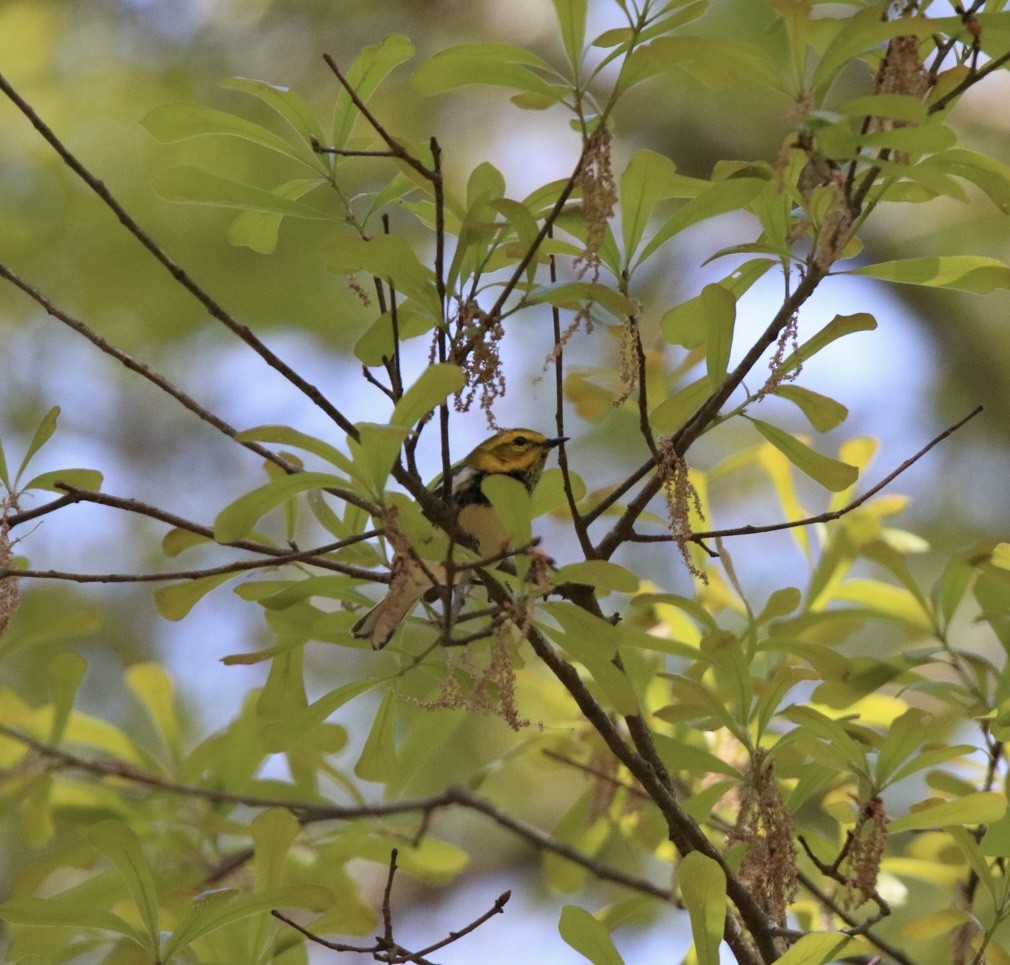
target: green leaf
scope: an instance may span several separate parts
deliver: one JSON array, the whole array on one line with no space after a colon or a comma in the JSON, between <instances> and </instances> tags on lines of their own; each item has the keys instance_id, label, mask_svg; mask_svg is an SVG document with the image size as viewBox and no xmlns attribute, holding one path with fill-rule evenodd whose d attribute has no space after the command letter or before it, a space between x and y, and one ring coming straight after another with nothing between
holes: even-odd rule
<instances>
[{"instance_id":1,"label":"green leaf","mask_svg":"<svg viewBox=\"0 0 1010 965\"><path fill-rule=\"evenodd\" d=\"M239 894L234 891L214 892L202 900L198 897L194 902L196 906L179 924L165 943L162 959L168 961L183 949L214 931L257 914L268 914L272 909L286 907L307 909L319 912L331 907L335 899L334 894L327 888L309 884L282 886L248 894Z\"/></svg>"},{"instance_id":2,"label":"green leaf","mask_svg":"<svg viewBox=\"0 0 1010 965\"><path fill-rule=\"evenodd\" d=\"M299 823L289 810L281 808L272 808L262 812L254 817L250 824L254 853L253 867L257 891L264 891L277 885L282 879L284 871L284 863L290 848L300 831Z\"/></svg>"},{"instance_id":3,"label":"green leaf","mask_svg":"<svg viewBox=\"0 0 1010 965\"><path fill-rule=\"evenodd\" d=\"M639 588L639 577L623 567L608 561L598 560L590 560L585 562L571 564L560 568L553 576L555 585L568 582L592 585L604 592L636 593Z\"/></svg>"},{"instance_id":4,"label":"green leaf","mask_svg":"<svg viewBox=\"0 0 1010 965\"><path fill-rule=\"evenodd\" d=\"M260 736L265 748L272 753L280 753L286 750L299 739L326 720L333 713L346 703L375 686L377 681L369 679L363 679L349 682L331 691L301 710L287 715L281 720L272 721L264 727Z\"/></svg>"},{"instance_id":5,"label":"green leaf","mask_svg":"<svg viewBox=\"0 0 1010 965\"><path fill-rule=\"evenodd\" d=\"M1004 794L993 792L975 792L953 800L940 803L929 802L905 816L889 822L888 827L891 833L912 830L921 830L947 826L986 825L994 823L1005 815L1007 808L1007 799Z\"/></svg>"},{"instance_id":6,"label":"green leaf","mask_svg":"<svg viewBox=\"0 0 1010 965\"><path fill-rule=\"evenodd\" d=\"M921 161L911 173L923 169L934 170L942 174L961 178L970 181L980 188L1003 213L1010 213L1010 167L991 157L960 148L955 148L938 153Z\"/></svg>"},{"instance_id":7,"label":"green leaf","mask_svg":"<svg viewBox=\"0 0 1010 965\"><path fill-rule=\"evenodd\" d=\"M360 53L345 74L349 85L363 102L367 103L381 83L393 69L411 58L415 49L409 38L401 34L389 34L380 43L363 47ZM332 148L345 149L358 114L358 109L345 89L340 89L334 110Z\"/></svg>"},{"instance_id":8,"label":"green leaf","mask_svg":"<svg viewBox=\"0 0 1010 965\"><path fill-rule=\"evenodd\" d=\"M238 116L201 105L185 104L167 104L154 108L141 120L141 124L157 139L166 143L207 135L234 136L266 148L319 170L323 167L311 150L304 146L293 144L265 127Z\"/></svg>"},{"instance_id":9,"label":"green leaf","mask_svg":"<svg viewBox=\"0 0 1010 965\"><path fill-rule=\"evenodd\" d=\"M284 217L283 213L254 210L242 210L233 220L228 228L227 237L230 244L237 247L244 246L262 254L268 254L274 251L278 241L280 228ZM290 180L276 186L269 192L273 195L285 199L296 201L316 188L328 184L327 180L320 178Z\"/></svg>"},{"instance_id":10,"label":"green leaf","mask_svg":"<svg viewBox=\"0 0 1010 965\"><path fill-rule=\"evenodd\" d=\"M564 489L564 479L561 470L556 468L552 468L544 471L539 482L532 495L531 510L531 517L535 519L541 515L568 507L568 501ZM573 494L576 501L581 500L585 495L585 484L579 475L570 472Z\"/></svg>"},{"instance_id":11,"label":"green leaf","mask_svg":"<svg viewBox=\"0 0 1010 965\"><path fill-rule=\"evenodd\" d=\"M156 954L157 946L151 946L143 934L118 915L108 911L91 907L78 899L21 897L9 900L0 907L0 918L8 923L57 927L88 928L108 931L122 935L143 949L152 957Z\"/></svg>"},{"instance_id":12,"label":"green leaf","mask_svg":"<svg viewBox=\"0 0 1010 965\"><path fill-rule=\"evenodd\" d=\"M613 943L608 930L601 922L583 908L572 905L565 905L562 910L559 921L559 932L564 941L582 956L595 965L623 965L623 960Z\"/></svg>"},{"instance_id":13,"label":"green leaf","mask_svg":"<svg viewBox=\"0 0 1010 965\"><path fill-rule=\"evenodd\" d=\"M32 458L45 444L51 438L55 431L60 413L60 407L55 406L45 414L35 432L15 475L14 484L15 489L28 463ZM30 484L28 488L33 488Z\"/></svg>"},{"instance_id":14,"label":"green leaf","mask_svg":"<svg viewBox=\"0 0 1010 965\"><path fill-rule=\"evenodd\" d=\"M248 78L234 77L220 81L219 86L253 95L273 110L288 123L297 134L310 146L313 138L320 143L324 141L323 131L313 111L300 95L290 88Z\"/></svg>"},{"instance_id":15,"label":"green leaf","mask_svg":"<svg viewBox=\"0 0 1010 965\"><path fill-rule=\"evenodd\" d=\"M527 293L524 300L527 304L547 303L563 308L576 310L591 302L602 306L619 320L637 314L640 307L637 301L606 285L590 282L558 282L544 284Z\"/></svg>"},{"instance_id":16,"label":"green leaf","mask_svg":"<svg viewBox=\"0 0 1010 965\"><path fill-rule=\"evenodd\" d=\"M157 949L159 942L159 906L153 875L142 855L139 838L129 826L120 821L111 820L101 822L90 827L87 833L89 842L114 863L130 893L140 917L146 928L149 949Z\"/></svg>"},{"instance_id":17,"label":"green leaf","mask_svg":"<svg viewBox=\"0 0 1010 965\"><path fill-rule=\"evenodd\" d=\"M354 459L356 474L362 478L374 493L381 493L402 444L410 433L405 427L370 423L358 423L356 427L359 433L359 439L348 441Z\"/></svg>"},{"instance_id":18,"label":"green leaf","mask_svg":"<svg viewBox=\"0 0 1010 965\"><path fill-rule=\"evenodd\" d=\"M456 46L440 52L419 66L411 79L415 90L424 95L440 94L469 85L497 85L556 98L557 90L532 68L549 72L551 67L541 57L521 46L505 43L476 43Z\"/></svg>"},{"instance_id":19,"label":"green leaf","mask_svg":"<svg viewBox=\"0 0 1010 965\"><path fill-rule=\"evenodd\" d=\"M800 364L813 356L835 340L854 333L875 330L877 326L876 318L867 313L857 313L852 315L837 315L823 328L783 361L780 371L784 374L793 370Z\"/></svg>"},{"instance_id":20,"label":"green leaf","mask_svg":"<svg viewBox=\"0 0 1010 965\"><path fill-rule=\"evenodd\" d=\"M283 475L244 495L219 512L214 521L215 539L221 543L229 543L246 538L261 519L268 513L295 496L306 491L345 486L346 480L336 475L320 472L303 472Z\"/></svg>"},{"instance_id":21,"label":"green leaf","mask_svg":"<svg viewBox=\"0 0 1010 965\"><path fill-rule=\"evenodd\" d=\"M152 181L153 188L163 199L178 203L190 203L248 210L315 220L331 220L332 216L321 210L265 189L236 181L190 166L179 166L159 172Z\"/></svg>"},{"instance_id":22,"label":"green leaf","mask_svg":"<svg viewBox=\"0 0 1010 965\"><path fill-rule=\"evenodd\" d=\"M668 310L659 323L666 342L689 349L693 349L705 344L711 333L710 326L714 326L717 330L732 329L736 307L736 298L722 284L707 284L700 294Z\"/></svg>"},{"instance_id":23,"label":"green leaf","mask_svg":"<svg viewBox=\"0 0 1010 965\"><path fill-rule=\"evenodd\" d=\"M673 69L682 70L712 90L723 91L744 85L761 89L785 90L786 83L782 66L757 46L723 37L682 36L663 36L635 50L627 57L618 82L618 90L623 91L652 76Z\"/></svg>"},{"instance_id":24,"label":"green leaf","mask_svg":"<svg viewBox=\"0 0 1010 965\"><path fill-rule=\"evenodd\" d=\"M848 415L848 408L829 397L794 384L784 383L773 388L772 393L793 403L800 409L813 427L820 432L826 432L840 425Z\"/></svg>"},{"instance_id":25,"label":"green leaf","mask_svg":"<svg viewBox=\"0 0 1010 965\"><path fill-rule=\"evenodd\" d=\"M929 118L928 110L920 97L908 94L878 94L859 96L846 101L834 107L834 111L847 116L887 118L910 122L914 124L925 124Z\"/></svg>"},{"instance_id":26,"label":"green leaf","mask_svg":"<svg viewBox=\"0 0 1010 965\"><path fill-rule=\"evenodd\" d=\"M64 492L58 484L62 484L83 490L96 491L100 490L103 480L103 474L97 470L80 468L59 469L37 475L24 485L25 490L39 489L56 492Z\"/></svg>"},{"instance_id":27,"label":"green leaf","mask_svg":"<svg viewBox=\"0 0 1010 965\"><path fill-rule=\"evenodd\" d=\"M765 438L798 468L827 489L834 492L842 491L855 482L858 477L858 468L818 453L790 434L775 426L757 419L750 419Z\"/></svg>"},{"instance_id":28,"label":"green leaf","mask_svg":"<svg viewBox=\"0 0 1010 965\"><path fill-rule=\"evenodd\" d=\"M399 235L380 235L367 240L346 234L329 239L321 248L327 268L333 273L343 275L365 272L387 280L400 292L416 300L427 309L434 318L441 318L442 311L439 301L433 272L421 263L405 238Z\"/></svg>"},{"instance_id":29,"label":"green leaf","mask_svg":"<svg viewBox=\"0 0 1010 965\"><path fill-rule=\"evenodd\" d=\"M720 292L725 292L729 299L720 294L713 300L720 303L721 310L715 310L705 318L706 333L706 368L712 393L716 392L725 378L728 368L734 335L736 302L732 295L719 285L705 287L714 287Z\"/></svg>"},{"instance_id":30,"label":"green leaf","mask_svg":"<svg viewBox=\"0 0 1010 965\"><path fill-rule=\"evenodd\" d=\"M767 182L759 178L738 177L712 183L701 194L683 204L673 216L668 219L645 246L637 263L641 263L668 240L692 225L712 217L745 207L751 203L764 188Z\"/></svg>"},{"instance_id":31,"label":"green leaf","mask_svg":"<svg viewBox=\"0 0 1010 965\"><path fill-rule=\"evenodd\" d=\"M284 425L262 425L236 433L235 439L241 442L248 441L276 443L305 450L329 462L344 472L350 474L352 470L351 460L333 446L322 440Z\"/></svg>"},{"instance_id":32,"label":"green leaf","mask_svg":"<svg viewBox=\"0 0 1010 965\"><path fill-rule=\"evenodd\" d=\"M689 419L711 395L711 383L706 375L660 403L650 414L650 423L657 432L672 433L684 426Z\"/></svg>"},{"instance_id":33,"label":"green leaf","mask_svg":"<svg viewBox=\"0 0 1010 965\"><path fill-rule=\"evenodd\" d=\"M776 961L776 965L822 965L842 959L851 947L858 951L862 951L861 946L854 940L836 933L823 932L804 935L781 956Z\"/></svg>"},{"instance_id":34,"label":"green leaf","mask_svg":"<svg viewBox=\"0 0 1010 965\"><path fill-rule=\"evenodd\" d=\"M427 367L415 383L408 389L397 403L390 418L391 424L409 428L420 421L449 395L462 389L466 384L466 376L458 366L448 363L440 363Z\"/></svg>"},{"instance_id":35,"label":"green leaf","mask_svg":"<svg viewBox=\"0 0 1010 965\"><path fill-rule=\"evenodd\" d=\"M173 679L162 665L152 662L142 662L130 666L125 673L127 685L142 703L149 716L168 747L176 748L179 737L179 723L175 711Z\"/></svg>"},{"instance_id":36,"label":"green leaf","mask_svg":"<svg viewBox=\"0 0 1010 965\"><path fill-rule=\"evenodd\" d=\"M587 0L552 0L559 22L562 39L568 60L575 74L578 75L582 59L582 53L585 42L585 36L587 13Z\"/></svg>"},{"instance_id":37,"label":"green leaf","mask_svg":"<svg viewBox=\"0 0 1010 965\"><path fill-rule=\"evenodd\" d=\"M898 283L954 289L980 294L987 294L998 288L1010 288L1010 267L997 260L981 256L955 255L894 260L849 270L846 274L860 275Z\"/></svg>"},{"instance_id":38,"label":"green leaf","mask_svg":"<svg viewBox=\"0 0 1010 965\"><path fill-rule=\"evenodd\" d=\"M59 746L62 742L66 727L73 709L74 702L87 667L86 662L78 655L70 650L52 658L47 667L47 674L49 678L53 697L53 714L48 737L50 745Z\"/></svg>"},{"instance_id":39,"label":"green leaf","mask_svg":"<svg viewBox=\"0 0 1010 965\"><path fill-rule=\"evenodd\" d=\"M509 537L510 546L517 547L527 545L532 538L531 521L532 502L530 494L521 482L505 474L494 474L486 476L481 484L481 489L492 505Z\"/></svg>"},{"instance_id":40,"label":"green leaf","mask_svg":"<svg viewBox=\"0 0 1010 965\"><path fill-rule=\"evenodd\" d=\"M689 913L693 938L698 965L719 965L719 947L723 937L727 906L725 873L716 861L696 851L690 853L683 858L678 867L678 881L684 904Z\"/></svg>"},{"instance_id":41,"label":"green leaf","mask_svg":"<svg viewBox=\"0 0 1010 965\"><path fill-rule=\"evenodd\" d=\"M0 481L8 492L12 491L13 487L9 475L6 458L1 439L0 441Z\"/></svg>"},{"instance_id":42,"label":"green leaf","mask_svg":"<svg viewBox=\"0 0 1010 965\"><path fill-rule=\"evenodd\" d=\"M583 664L608 701L618 713L626 716L640 713L637 696L627 675L612 663L619 637L613 625L569 603L549 603L542 604L542 610L556 620L561 629L546 625L541 628L573 658Z\"/></svg>"},{"instance_id":43,"label":"green leaf","mask_svg":"<svg viewBox=\"0 0 1010 965\"><path fill-rule=\"evenodd\" d=\"M234 578L235 574L229 573L219 573L162 587L154 592L155 603L159 613L166 619L176 621L183 619L196 604L208 593L228 580Z\"/></svg>"},{"instance_id":44,"label":"green leaf","mask_svg":"<svg viewBox=\"0 0 1010 965\"><path fill-rule=\"evenodd\" d=\"M395 780L399 774L401 769L396 751L395 730L395 712L399 702L393 693L386 693L383 698L354 769L355 775L362 780L384 783Z\"/></svg>"},{"instance_id":45,"label":"green leaf","mask_svg":"<svg viewBox=\"0 0 1010 965\"><path fill-rule=\"evenodd\" d=\"M656 204L662 199L677 196L679 182L684 179L676 174L676 166L672 160L651 150L641 149L633 155L621 177L620 184L622 235L626 265L630 265Z\"/></svg>"}]
</instances>

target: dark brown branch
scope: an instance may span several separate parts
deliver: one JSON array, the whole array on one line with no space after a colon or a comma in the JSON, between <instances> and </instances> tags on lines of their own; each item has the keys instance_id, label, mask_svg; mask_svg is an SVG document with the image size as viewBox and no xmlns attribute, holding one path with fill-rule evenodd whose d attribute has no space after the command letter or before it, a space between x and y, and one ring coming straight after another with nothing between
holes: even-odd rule
<instances>
[{"instance_id":1,"label":"dark brown branch","mask_svg":"<svg viewBox=\"0 0 1010 965\"><path fill-rule=\"evenodd\" d=\"M668 902L672 896L669 890L611 867L567 844L556 840L548 833L515 817L492 802L463 787L451 787L430 797L390 802L380 802L352 807L301 801L296 799L245 794L181 783L115 758L89 759L49 744L6 724L0 723L0 736L19 742L56 766L89 774L99 778L114 778L166 793L219 803L258 808L287 808L305 824L326 821L390 817L418 813L427 816L444 809L458 807L481 814L538 850L549 851L584 868L598 878ZM229 862L228 869L244 863L236 858ZM223 873L215 872L215 880L221 880Z\"/></svg>"},{"instance_id":2,"label":"dark brown branch","mask_svg":"<svg viewBox=\"0 0 1010 965\"><path fill-rule=\"evenodd\" d=\"M56 152L70 169L82 179L144 248L170 273L174 280L188 292L216 319L247 345L269 365L315 404L351 438L357 439L358 432L354 425L329 401L317 387L309 382L274 353L245 325L239 322L216 301L143 230L100 180L93 175L0 73L0 89L18 108L42 137Z\"/></svg>"}]
</instances>

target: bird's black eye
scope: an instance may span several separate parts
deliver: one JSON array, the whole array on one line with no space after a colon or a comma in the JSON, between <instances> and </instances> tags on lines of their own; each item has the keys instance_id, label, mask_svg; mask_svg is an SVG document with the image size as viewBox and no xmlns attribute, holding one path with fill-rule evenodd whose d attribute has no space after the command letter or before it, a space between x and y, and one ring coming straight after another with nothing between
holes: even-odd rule
<instances>
[{"instance_id":1,"label":"bird's black eye","mask_svg":"<svg viewBox=\"0 0 1010 965\"><path fill-rule=\"evenodd\" d=\"M521 447L527 445L529 440L524 436L519 435L513 440L513 444Z\"/></svg>"}]
</instances>

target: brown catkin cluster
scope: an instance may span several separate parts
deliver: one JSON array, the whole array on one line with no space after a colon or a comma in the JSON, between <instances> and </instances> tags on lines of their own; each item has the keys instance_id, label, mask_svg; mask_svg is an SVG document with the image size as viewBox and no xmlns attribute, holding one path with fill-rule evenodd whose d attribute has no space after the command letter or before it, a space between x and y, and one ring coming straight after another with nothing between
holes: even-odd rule
<instances>
[{"instance_id":1,"label":"brown catkin cluster","mask_svg":"<svg viewBox=\"0 0 1010 965\"><path fill-rule=\"evenodd\" d=\"M802 369L802 363L798 361L795 367L787 371L783 367L787 349L791 349L798 359L799 342L798 337L798 316L795 312L790 318L779 334L773 356L769 362L769 376L762 388L758 391L755 401L759 401L772 392L785 382L795 381Z\"/></svg>"},{"instance_id":2,"label":"brown catkin cluster","mask_svg":"<svg viewBox=\"0 0 1010 965\"><path fill-rule=\"evenodd\" d=\"M798 892L797 852L794 840L792 819L786 807L771 763L762 751L757 751L743 778L740 790L740 805L736 823L727 838L727 848L737 844L745 844L746 852L738 871L739 878L771 918L781 926L785 925L787 908Z\"/></svg>"},{"instance_id":3,"label":"brown catkin cluster","mask_svg":"<svg viewBox=\"0 0 1010 965\"><path fill-rule=\"evenodd\" d=\"M8 496L4 500L0 509L0 570L9 570L14 568L13 542L10 537L9 514L17 508L16 502L12 496ZM19 605L20 599L18 580L15 576L0 577L0 636L2 636Z\"/></svg>"},{"instance_id":4,"label":"brown catkin cluster","mask_svg":"<svg viewBox=\"0 0 1010 965\"><path fill-rule=\"evenodd\" d=\"M887 819L883 801L877 796L862 804L856 824L850 834L847 852L847 892L844 903L846 909L857 907L872 897L875 891L887 838Z\"/></svg>"},{"instance_id":5,"label":"brown catkin cluster","mask_svg":"<svg viewBox=\"0 0 1010 965\"><path fill-rule=\"evenodd\" d=\"M689 520L692 507L700 518L704 518L700 497L690 478L689 469L684 459L676 450L670 438L659 441L660 453L662 460L658 468L663 481L663 494L666 501L672 536L677 545L685 566L692 575L707 585L708 579L691 558L688 547L694 533Z\"/></svg>"},{"instance_id":6,"label":"brown catkin cluster","mask_svg":"<svg viewBox=\"0 0 1010 965\"><path fill-rule=\"evenodd\" d=\"M500 320L493 321L473 299L460 303L457 315L457 328L464 350L452 353L450 360L461 366L466 374L466 386L455 395L455 409L460 412L467 412L479 394L479 406L484 413L491 428L498 428L493 413L493 405L496 399L505 395L506 385L500 354L500 343L505 334Z\"/></svg>"},{"instance_id":7,"label":"brown catkin cluster","mask_svg":"<svg viewBox=\"0 0 1010 965\"><path fill-rule=\"evenodd\" d=\"M600 125L588 136L576 183L581 190L583 215L586 227L585 251L576 259L575 266L581 279L588 276L595 282L599 280L601 261L601 252L606 236L608 222L614 211L618 197L611 159L612 134L605 125Z\"/></svg>"}]
</instances>

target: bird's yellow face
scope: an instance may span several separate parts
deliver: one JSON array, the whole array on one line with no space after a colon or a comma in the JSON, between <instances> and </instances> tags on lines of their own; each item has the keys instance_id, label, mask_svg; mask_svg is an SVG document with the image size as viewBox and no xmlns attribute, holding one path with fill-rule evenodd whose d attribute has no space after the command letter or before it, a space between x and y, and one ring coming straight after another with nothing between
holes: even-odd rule
<instances>
[{"instance_id":1,"label":"bird's yellow face","mask_svg":"<svg viewBox=\"0 0 1010 965\"><path fill-rule=\"evenodd\" d=\"M464 462L471 471L482 475L507 474L520 478L531 491L539 479L550 450L562 442L564 438L548 438L535 430L525 429L507 429L498 433L476 447Z\"/></svg>"}]
</instances>

